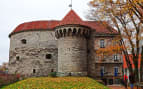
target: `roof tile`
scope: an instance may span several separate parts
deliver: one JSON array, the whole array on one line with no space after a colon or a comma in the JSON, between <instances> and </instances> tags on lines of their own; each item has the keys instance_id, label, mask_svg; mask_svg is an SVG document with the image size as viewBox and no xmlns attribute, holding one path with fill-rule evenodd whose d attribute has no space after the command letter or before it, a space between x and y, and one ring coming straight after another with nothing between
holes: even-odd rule
<instances>
[{"instance_id":1,"label":"roof tile","mask_svg":"<svg viewBox=\"0 0 143 89\"><path fill-rule=\"evenodd\" d=\"M84 25L89 27L93 30L96 30L97 33L105 33L103 34L108 33L106 34L110 33L108 34L113 33L117 33L117 31L109 26L110 25L104 25L108 23L104 22L98 21L84 21L72 10L60 21L55 20L47 21L36 21L28 22L21 24L17 27L16 28L12 33L14 33L22 31L27 31L32 29L33 30L43 29L45 30L50 29L54 29L56 26L70 24L77 24Z\"/></svg>"},{"instance_id":2,"label":"roof tile","mask_svg":"<svg viewBox=\"0 0 143 89\"><path fill-rule=\"evenodd\" d=\"M85 22L83 21L82 21L80 17L72 10L63 18L63 20L58 24L60 25L73 24L83 24Z\"/></svg>"}]
</instances>

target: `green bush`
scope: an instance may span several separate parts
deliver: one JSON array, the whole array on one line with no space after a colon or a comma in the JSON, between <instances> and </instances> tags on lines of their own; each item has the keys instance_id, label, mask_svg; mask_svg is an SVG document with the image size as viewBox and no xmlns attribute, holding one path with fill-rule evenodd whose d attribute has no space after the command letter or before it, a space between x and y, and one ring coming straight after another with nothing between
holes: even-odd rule
<instances>
[{"instance_id":1,"label":"green bush","mask_svg":"<svg viewBox=\"0 0 143 89\"><path fill-rule=\"evenodd\" d=\"M48 76L51 77L56 77L57 73L55 72L51 72L51 74L50 72Z\"/></svg>"}]
</instances>

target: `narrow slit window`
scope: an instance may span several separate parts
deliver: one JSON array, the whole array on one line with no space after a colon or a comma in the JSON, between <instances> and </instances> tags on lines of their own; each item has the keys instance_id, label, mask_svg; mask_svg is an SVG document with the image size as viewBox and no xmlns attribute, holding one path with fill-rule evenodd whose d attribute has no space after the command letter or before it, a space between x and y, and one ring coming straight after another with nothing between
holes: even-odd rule
<instances>
[{"instance_id":1,"label":"narrow slit window","mask_svg":"<svg viewBox=\"0 0 143 89\"><path fill-rule=\"evenodd\" d=\"M33 73L36 73L36 69L33 69Z\"/></svg>"},{"instance_id":2,"label":"narrow slit window","mask_svg":"<svg viewBox=\"0 0 143 89\"><path fill-rule=\"evenodd\" d=\"M19 61L20 57L18 56L17 55L16 60Z\"/></svg>"}]
</instances>

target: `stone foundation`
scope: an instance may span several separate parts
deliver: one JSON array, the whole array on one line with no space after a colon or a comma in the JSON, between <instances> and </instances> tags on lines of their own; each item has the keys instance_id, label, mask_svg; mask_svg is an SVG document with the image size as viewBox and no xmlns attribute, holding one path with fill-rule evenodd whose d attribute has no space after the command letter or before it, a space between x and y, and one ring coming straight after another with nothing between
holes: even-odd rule
<instances>
[{"instance_id":1,"label":"stone foundation","mask_svg":"<svg viewBox=\"0 0 143 89\"><path fill-rule=\"evenodd\" d=\"M58 71L57 76L61 77L70 76L87 76L87 72L59 72Z\"/></svg>"}]
</instances>

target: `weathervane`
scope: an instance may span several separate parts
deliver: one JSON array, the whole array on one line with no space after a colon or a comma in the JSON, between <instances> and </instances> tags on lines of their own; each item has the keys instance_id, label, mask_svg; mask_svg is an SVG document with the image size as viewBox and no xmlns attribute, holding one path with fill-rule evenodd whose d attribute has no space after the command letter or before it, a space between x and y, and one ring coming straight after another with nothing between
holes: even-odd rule
<instances>
[{"instance_id":1,"label":"weathervane","mask_svg":"<svg viewBox=\"0 0 143 89\"><path fill-rule=\"evenodd\" d=\"M68 6L71 7L72 10L72 0L71 0L71 4Z\"/></svg>"}]
</instances>

